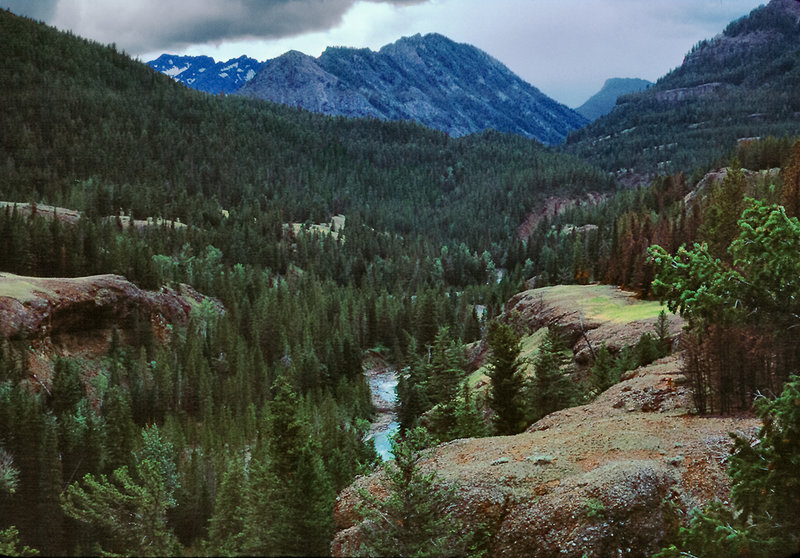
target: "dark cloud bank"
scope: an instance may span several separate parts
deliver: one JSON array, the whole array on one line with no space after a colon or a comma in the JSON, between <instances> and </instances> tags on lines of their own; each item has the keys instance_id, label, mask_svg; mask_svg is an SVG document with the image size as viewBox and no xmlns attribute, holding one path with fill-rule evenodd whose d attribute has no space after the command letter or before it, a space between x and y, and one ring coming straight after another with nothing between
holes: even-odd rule
<instances>
[{"instance_id":1,"label":"dark cloud bank","mask_svg":"<svg viewBox=\"0 0 800 558\"><path fill-rule=\"evenodd\" d=\"M94 0L7 0L0 3L15 12L105 43L114 42L129 53L138 54L146 52L178 50L192 44L210 43L249 38L274 39L327 29L340 23L344 14L355 4L356 0L106 0L100 2ZM371 2L401 5L419 4L427 0L366 0Z\"/></svg>"}]
</instances>

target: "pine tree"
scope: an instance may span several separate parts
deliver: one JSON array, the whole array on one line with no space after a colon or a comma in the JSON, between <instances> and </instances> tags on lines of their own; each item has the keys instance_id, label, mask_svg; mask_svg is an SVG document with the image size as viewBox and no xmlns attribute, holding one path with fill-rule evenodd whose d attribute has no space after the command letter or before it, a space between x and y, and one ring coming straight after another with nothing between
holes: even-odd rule
<instances>
[{"instance_id":1,"label":"pine tree","mask_svg":"<svg viewBox=\"0 0 800 558\"><path fill-rule=\"evenodd\" d=\"M113 471L120 467L133 465L132 454L135 442L136 427L131 418L130 398L127 393L117 386L113 386L107 392L103 404L103 415L105 419L104 440L105 453L106 457L105 466L105 471Z\"/></svg>"},{"instance_id":2,"label":"pine tree","mask_svg":"<svg viewBox=\"0 0 800 558\"><path fill-rule=\"evenodd\" d=\"M528 386L529 395L531 420L534 422L553 412L567 407L575 402L577 395L577 389L572 380L564 374L562 367L565 363L563 339L555 329L550 327L541 345L534 363L535 374Z\"/></svg>"},{"instance_id":3,"label":"pine tree","mask_svg":"<svg viewBox=\"0 0 800 558\"><path fill-rule=\"evenodd\" d=\"M209 530L208 547L212 555L227 556L235 556L244 554L244 541L246 522L246 478L244 465L242 459L235 457L227 458L225 468L216 497L213 514L209 522Z\"/></svg>"},{"instance_id":4,"label":"pine tree","mask_svg":"<svg viewBox=\"0 0 800 558\"><path fill-rule=\"evenodd\" d=\"M488 434L487 424L483 416L483 407L480 400L475 397L466 381L461 384L461 393L455 400L454 407L455 423L452 429L448 433L447 439L451 439L473 437L482 437Z\"/></svg>"},{"instance_id":5,"label":"pine tree","mask_svg":"<svg viewBox=\"0 0 800 558\"><path fill-rule=\"evenodd\" d=\"M488 361L489 375L492 381L489 397L489 404L495 415L493 420L496 432L501 435L516 434L524 428L524 413L522 397L523 378L521 374L519 356L521 351L520 338L514 331L512 327L496 320L489 324L489 330L487 336L487 342L491 351Z\"/></svg>"},{"instance_id":6,"label":"pine tree","mask_svg":"<svg viewBox=\"0 0 800 558\"><path fill-rule=\"evenodd\" d=\"M800 139L793 144L792 154L788 163L783 166L781 173L782 181L781 204L785 207L786 213L789 217L796 217L800 218Z\"/></svg>"},{"instance_id":7,"label":"pine tree","mask_svg":"<svg viewBox=\"0 0 800 558\"><path fill-rule=\"evenodd\" d=\"M332 504L335 496L330 479L322 463L318 446L309 436L309 424L300 417L300 401L286 379L281 378L276 381L274 399L269 405L266 423L267 436L264 446L254 452L249 492L251 499L248 509L245 534L245 550L249 553L264 555L305 555L318 553L323 546L327 549L332 533ZM313 526L313 533L306 530Z\"/></svg>"},{"instance_id":8,"label":"pine tree","mask_svg":"<svg viewBox=\"0 0 800 558\"><path fill-rule=\"evenodd\" d=\"M421 456L421 450L427 443L424 429L419 428L409 432L405 439L391 442L395 459L384 464L384 470L388 495L385 499L380 499L366 491L361 492L363 503L360 508L366 520L362 525L362 544L357 551L359 556L445 556L466 555L472 539L453 513L455 487L444 488L435 473L424 473L418 463Z\"/></svg>"},{"instance_id":9,"label":"pine tree","mask_svg":"<svg viewBox=\"0 0 800 558\"><path fill-rule=\"evenodd\" d=\"M689 526L680 529L679 540L659 553L658 558L677 558L690 555L717 558L732 556L752 556L756 558L766 558L776 556L795 556L800 546L800 515L796 512L800 506L800 482L797 475L800 457L800 377L792 376L786 384L780 396L775 400L759 399L755 407L764 424L758 434L757 443L734 434L734 450L729 462L728 473L732 481L731 494L732 505L718 501L713 502L701 510L691 510Z\"/></svg>"},{"instance_id":10,"label":"pine tree","mask_svg":"<svg viewBox=\"0 0 800 558\"><path fill-rule=\"evenodd\" d=\"M178 554L180 549L176 538L166 524L166 510L174 505L163 477L162 466L158 463L146 459L137 463L136 474L139 480L133 480L126 467L115 470L110 479L103 475L98 478L91 474L85 475L81 482L70 485L63 496L62 505L65 514L88 525L100 535L99 541L105 552L145 556L161 556Z\"/></svg>"},{"instance_id":11,"label":"pine tree","mask_svg":"<svg viewBox=\"0 0 800 558\"><path fill-rule=\"evenodd\" d=\"M590 371L589 378L592 390L597 394L601 393L619 381L619 378L615 372L614 359L604 342L597 351L595 362Z\"/></svg>"},{"instance_id":12,"label":"pine tree","mask_svg":"<svg viewBox=\"0 0 800 558\"><path fill-rule=\"evenodd\" d=\"M669 319L665 310L663 308L658 315L658 319L654 327L654 331L660 356L665 356L671 353L672 347L672 343L669 325Z\"/></svg>"},{"instance_id":13,"label":"pine tree","mask_svg":"<svg viewBox=\"0 0 800 558\"><path fill-rule=\"evenodd\" d=\"M29 547L20 543L18 530L13 526L4 529L0 529L0 555L11 556L35 556L39 555L39 551Z\"/></svg>"}]
</instances>

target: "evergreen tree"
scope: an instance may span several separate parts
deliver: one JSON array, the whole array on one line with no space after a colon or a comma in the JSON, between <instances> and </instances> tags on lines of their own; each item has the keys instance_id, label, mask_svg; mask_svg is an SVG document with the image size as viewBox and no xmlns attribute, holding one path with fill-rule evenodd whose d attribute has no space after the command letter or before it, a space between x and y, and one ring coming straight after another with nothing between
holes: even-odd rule
<instances>
[{"instance_id":1,"label":"evergreen tree","mask_svg":"<svg viewBox=\"0 0 800 558\"><path fill-rule=\"evenodd\" d=\"M523 378L520 369L521 365L519 357L521 351L520 338L508 324L495 320L489 324L487 342L491 352L488 358L489 375L492 381L489 394L489 404L495 415L493 419L496 432L501 435L516 434L524 428L524 411L522 397Z\"/></svg>"},{"instance_id":2,"label":"evergreen tree","mask_svg":"<svg viewBox=\"0 0 800 558\"><path fill-rule=\"evenodd\" d=\"M790 160L783 167L781 171L782 183L781 197L780 202L785 208L786 212L789 217L796 217L800 218L800 139L793 144Z\"/></svg>"},{"instance_id":3,"label":"evergreen tree","mask_svg":"<svg viewBox=\"0 0 800 558\"><path fill-rule=\"evenodd\" d=\"M244 540L246 524L246 478L244 465L242 459L233 457L226 460L226 464L216 496L213 514L209 522L209 530L208 547L212 555L227 556L235 556L244 554Z\"/></svg>"},{"instance_id":4,"label":"evergreen tree","mask_svg":"<svg viewBox=\"0 0 800 558\"><path fill-rule=\"evenodd\" d=\"M455 398L454 409L455 424L447 434L447 439L451 439L473 437L482 437L488 435L488 431L487 424L483 416L483 406L480 401L474 395L466 381L461 386L461 393Z\"/></svg>"},{"instance_id":5,"label":"evergreen tree","mask_svg":"<svg viewBox=\"0 0 800 558\"><path fill-rule=\"evenodd\" d=\"M589 377L591 388L597 394L601 393L619 381L619 377L616 373L614 359L604 342L597 351L595 360L590 370Z\"/></svg>"},{"instance_id":6,"label":"evergreen tree","mask_svg":"<svg viewBox=\"0 0 800 558\"><path fill-rule=\"evenodd\" d=\"M94 530L103 551L129 555L152 556L163 556L178 554L180 549L177 539L166 524L166 511L174 505L164 478L161 464L146 459L137 463L136 470L138 481L131 478L126 466L115 470L110 479L103 475L98 478L91 474L85 475L81 482L70 485L63 496L62 505L65 514L88 525Z\"/></svg>"},{"instance_id":7,"label":"evergreen tree","mask_svg":"<svg viewBox=\"0 0 800 558\"><path fill-rule=\"evenodd\" d=\"M786 384L780 396L772 401L762 398L757 401L756 409L763 422L756 443L734 434L734 452L730 459L728 472L732 482L731 494L732 506L715 501L702 510L693 509L688 527L681 528L678 542L664 549L658 556L662 558L676 558L689 555L717 558L733 556L750 556L758 558L769 558L777 556L795 556L800 546L800 515L796 512L800 506L800 482L797 476L800 458L800 377L794 375Z\"/></svg>"},{"instance_id":8,"label":"evergreen tree","mask_svg":"<svg viewBox=\"0 0 800 558\"><path fill-rule=\"evenodd\" d=\"M103 405L103 415L105 419L104 444L106 458L105 465L105 471L113 471L120 467L132 465L132 452L134 448L136 427L132 420L129 394L116 385L107 390Z\"/></svg>"},{"instance_id":9,"label":"evergreen tree","mask_svg":"<svg viewBox=\"0 0 800 558\"><path fill-rule=\"evenodd\" d=\"M463 344L452 339L448 327L441 327L431 350L431 361L426 368L427 372L427 390L428 398L435 406L431 416L431 432L441 440L449 437L449 433L456 427L456 400L458 383L465 373L466 363Z\"/></svg>"},{"instance_id":10,"label":"evergreen tree","mask_svg":"<svg viewBox=\"0 0 800 558\"><path fill-rule=\"evenodd\" d=\"M553 328L549 328L540 347L534 363L534 376L529 382L527 391L531 394L527 398L530 404L530 420L534 422L551 413L569 406L573 404L577 398L577 390L575 384L562 370L565 361L563 340L559 333Z\"/></svg>"},{"instance_id":11,"label":"evergreen tree","mask_svg":"<svg viewBox=\"0 0 800 558\"><path fill-rule=\"evenodd\" d=\"M7 556L35 556L39 555L39 551L22 544L19 539L19 533L16 527L12 526L5 529L0 529L0 554Z\"/></svg>"},{"instance_id":12,"label":"evergreen tree","mask_svg":"<svg viewBox=\"0 0 800 558\"><path fill-rule=\"evenodd\" d=\"M654 328L654 332L656 337L657 345L660 356L665 356L671 353L672 347L672 343L669 325L669 319L665 310L663 309L659 312L658 319Z\"/></svg>"},{"instance_id":13,"label":"evergreen tree","mask_svg":"<svg viewBox=\"0 0 800 558\"><path fill-rule=\"evenodd\" d=\"M746 178L739 166L738 161L734 160L721 184L716 186L710 195L703 226L699 231L702 239L707 241L711 254L718 258L727 259L727 249L739 230L737 222L744 208L744 197L747 186Z\"/></svg>"},{"instance_id":14,"label":"evergreen tree","mask_svg":"<svg viewBox=\"0 0 800 558\"><path fill-rule=\"evenodd\" d=\"M635 363L634 368L647 365L660 357L661 355L659 348L658 341L648 332L643 332L633 349L633 354Z\"/></svg>"},{"instance_id":15,"label":"evergreen tree","mask_svg":"<svg viewBox=\"0 0 800 558\"><path fill-rule=\"evenodd\" d=\"M249 492L251 501L248 509L245 533L246 552L263 555L302 555L315 554L330 543L333 527L331 522L333 501L335 496L330 479L321 462L319 447L309 436L309 424L299 414L299 399L285 378L276 380L274 400L270 402L266 422L267 437L264 446L258 449L252 460L252 471ZM306 530L313 527L313 533Z\"/></svg>"},{"instance_id":16,"label":"evergreen tree","mask_svg":"<svg viewBox=\"0 0 800 558\"><path fill-rule=\"evenodd\" d=\"M367 521L362 524L362 537L358 555L365 556L397 556L410 557L466 555L470 548L471 538L453 512L455 487L444 488L435 473L424 473L418 463L421 456L421 448L427 445L425 430L419 428L409 432L405 439L392 441L394 459L383 466L389 495L383 500L365 491L360 492L363 502L360 509Z\"/></svg>"}]
</instances>

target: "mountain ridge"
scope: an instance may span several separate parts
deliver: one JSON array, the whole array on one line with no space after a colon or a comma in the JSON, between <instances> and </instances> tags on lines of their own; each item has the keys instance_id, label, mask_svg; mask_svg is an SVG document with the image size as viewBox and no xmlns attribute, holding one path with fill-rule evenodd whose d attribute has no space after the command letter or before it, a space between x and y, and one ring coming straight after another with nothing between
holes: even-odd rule
<instances>
[{"instance_id":1,"label":"mountain ridge","mask_svg":"<svg viewBox=\"0 0 800 558\"><path fill-rule=\"evenodd\" d=\"M790 135L800 133L800 98L795 93L800 85L800 3L795 0L772 0L768 4L755 9L748 15L730 23L723 32L710 39L699 42L685 57L682 65L662 77L648 90L626 95L619 99L615 110L570 135L566 150L621 176L626 173L685 172L700 165L707 168L744 138Z\"/></svg>"},{"instance_id":2,"label":"mountain ridge","mask_svg":"<svg viewBox=\"0 0 800 558\"><path fill-rule=\"evenodd\" d=\"M210 56L182 56L165 53L153 60L146 62L150 67L182 83L187 86L213 94L231 93L237 90L255 75L262 63L245 55L225 61L216 61Z\"/></svg>"},{"instance_id":3,"label":"mountain ridge","mask_svg":"<svg viewBox=\"0 0 800 558\"><path fill-rule=\"evenodd\" d=\"M604 83L601 89L581 105L574 110L589 120L592 121L610 112L616 104L619 97L623 95L640 91L654 84L650 81L638 78L609 78Z\"/></svg>"},{"instance_id":4,"label":"mountain ridge","mask_svg":"<svg viewBox=\"0 0 800 558\"><path fill-rule=\"evenodd\" d=\"M474 46L455 42L440 34L433 33L402 38L375 51L365 48L329 47L317 58L293 50L261 64L247 57L217 63L207 57L180 57L166 54L147 64L190 87L216 94L223 92L270 101L329 115L361 118L366 117L388 120L411 120L458 137L490 129L520 135L550 144L562 143L569 132L586 124L588 120L568 107L552 99L514 74L502 63ZM237 61L248 70L236 82L220 77L224 68ZM258 72L250 74L258 63Z\"/></svg>"}]
</instances>

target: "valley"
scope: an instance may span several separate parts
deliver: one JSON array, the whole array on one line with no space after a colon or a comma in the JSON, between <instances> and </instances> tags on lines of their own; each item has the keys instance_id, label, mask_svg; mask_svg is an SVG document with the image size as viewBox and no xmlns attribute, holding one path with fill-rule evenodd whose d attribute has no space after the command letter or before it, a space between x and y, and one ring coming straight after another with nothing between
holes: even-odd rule
<instances>
[{"instance_id":1,"label":"valley","mask_svg":"<svg viewBox=\"0 0 800 558\"><path fill-rule=\"evenodd\" d=\"M773 0L692 49L682 65L652 84L607 82L612 93L590 120L550 99L482 51L437 34L408 36L377 51L332 47L316 58L290 52L261 65L243 56L237 64L164 56L155 70L118 49L0 10L0 42L6 63L0 101L0 287L0 555L216 555L725 556L789 556L798 543L797 447L800 289L800 107L797 102L800 3ZM207 93L170 78L212 76Z\"/></svg>"}]
</instances>

